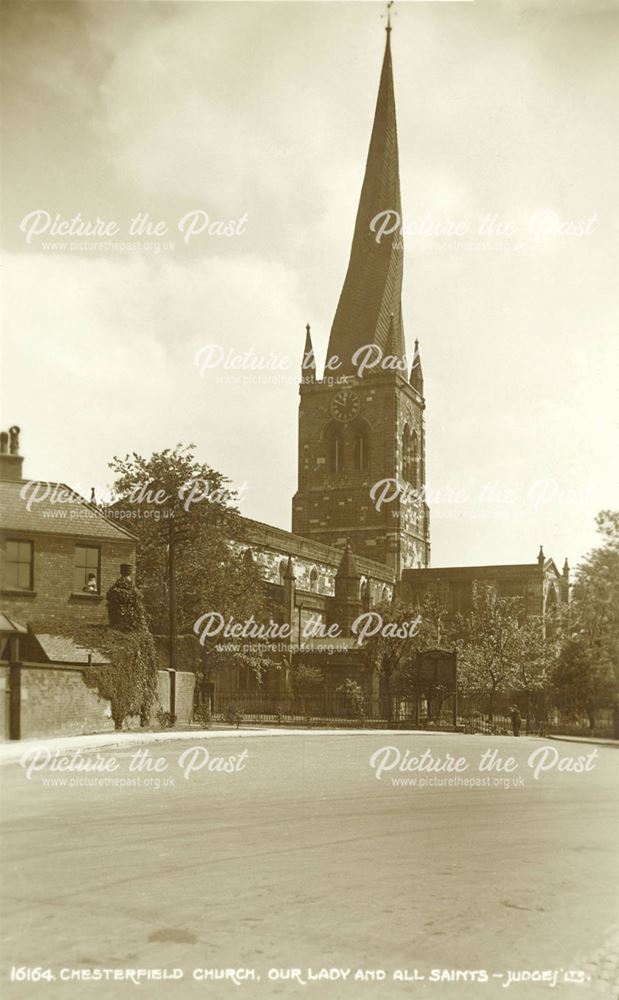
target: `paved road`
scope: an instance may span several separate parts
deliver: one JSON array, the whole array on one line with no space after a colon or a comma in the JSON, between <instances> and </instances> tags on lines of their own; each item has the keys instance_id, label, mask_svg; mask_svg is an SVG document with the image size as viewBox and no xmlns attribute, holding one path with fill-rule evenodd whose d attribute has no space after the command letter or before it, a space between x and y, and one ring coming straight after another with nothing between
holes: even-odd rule
<instances>
[{"instance_id":1,"label":"paved road","mask_svg":"<svg viewBox=\"0 0 619 1000\"><path fill-rule=\"evenodd\" d=\"M135 748L104 752L119 764L115 772L86 774L36 771L29 780L18 763L0 767L4 803L2 829L3 996L108 1000L112 997L315 997L389 1000L400 995L459 1000L616 997L609 984L617 960L612 938L617 925L617 836L619 812L618 751L560 742L551 746L562 758L596 753L583 774L550 769L535 780L527 759L546 744L542 740L477 736L309 733L301 736L260 737L240 731L236 739L215 738L204 744L212 758L236 756L233 773L202 769L184 779L179 760L196 742L167 743L147 748L151 758L165 760L162 773L128 771ZM434 759L465 756L470 768L461 774L385 771L379 781L369 763L371 755L386 744L418 756L429 749ZM154 982L62 980L68 970L117 969L182 969L182 981ZM478 772L479 756L489 748L516 758L517 770L510 775ZM395 786L392 778L489 779L489 786ZM6 985L11 966L50 969L55 981ZM261 979L193 981L194 970L248 969ZM560 971L555 989L543 983L507 983L509 971ZM490 982L451 982L452 970L487 973ZM310 979L322 969L351 970L347 978ZM566 985L565 970L579 970L592 981ZM426 979L393 980L396 969ZM360 968L385 979L353 979ZM64 779L100 784L53 785Z\"/></svg>"}]
</instances>

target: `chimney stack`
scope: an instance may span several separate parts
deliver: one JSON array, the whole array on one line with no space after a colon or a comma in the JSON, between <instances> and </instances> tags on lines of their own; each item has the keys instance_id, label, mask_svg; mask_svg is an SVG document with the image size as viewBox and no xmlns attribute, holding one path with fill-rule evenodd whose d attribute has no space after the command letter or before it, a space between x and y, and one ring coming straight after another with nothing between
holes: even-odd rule
<instances>
[{"instance_id":1,"label":"chimney stack","mask_svg":"<svg viewBox=\"0 0 619 1000\"><path fill-rule=\"evenodd\" d=\"M4 431L0 433L0 480L5 481L20 481L22 478L22 473L23 457L19 455L19 440L20 428L17 426L13 426L9 429L8 433Z\"/></svg>"}]
</instances>

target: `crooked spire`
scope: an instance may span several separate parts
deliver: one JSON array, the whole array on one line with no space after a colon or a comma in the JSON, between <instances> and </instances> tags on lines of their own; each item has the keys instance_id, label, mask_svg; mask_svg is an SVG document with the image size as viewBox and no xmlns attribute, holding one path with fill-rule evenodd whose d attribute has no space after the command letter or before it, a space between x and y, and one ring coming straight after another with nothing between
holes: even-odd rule
<instances>
[{"instance_id":1,"label":"crooked spire","mask_svg":"<svg viewBox=\"0 0 619 1000\"><path fill-rule=\"evenodd\" d=\"M342 364L336 370L338 374L356 374L351 357L360 346L376 343L386 355L390 339L390 318L393 313L393 337L397 355L404 358L405 347L401 310L401 295L403 268L403 247L400 233L401 209L397 131L389 26L370 143L346 276L330 334L327 359L337 356Z\"/></svg>"}]
</instances>

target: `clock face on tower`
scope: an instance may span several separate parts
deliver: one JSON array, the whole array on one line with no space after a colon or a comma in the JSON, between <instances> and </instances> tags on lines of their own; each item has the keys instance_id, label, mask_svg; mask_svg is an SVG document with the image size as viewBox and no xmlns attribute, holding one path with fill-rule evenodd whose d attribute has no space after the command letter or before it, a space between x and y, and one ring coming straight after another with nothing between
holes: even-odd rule
<instances>
[{"instance_id":1,"label":"clock face on tower","mask_svg":"<svg viewBox=\"0 0 619 1000\"><path fill-rule=\"evenodd\" d=\"M355 418L359 413L361 409L361 401L359 395L354 391L347 389L340 389L331 401L330 409L332 416L339 421L348 422Z\"/></svg>"}]
</instances>

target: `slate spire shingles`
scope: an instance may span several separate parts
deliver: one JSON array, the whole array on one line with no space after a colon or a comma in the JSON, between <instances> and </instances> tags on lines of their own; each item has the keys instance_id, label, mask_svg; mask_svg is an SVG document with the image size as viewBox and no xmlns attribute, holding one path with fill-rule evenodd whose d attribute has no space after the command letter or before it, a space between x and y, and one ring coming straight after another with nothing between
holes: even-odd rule
<instances>
[{"instance_id":1,"label":"slate spire shingles","mask_svg":"<svg viewBox=\"0 0 619 1000\"><path fill-rule=\"evenodd\" d=\"M377 343L386 354L390 339L390 317L393 312L397 354L404 357L405 349L401 310L401 294L403 267L402 239L396 227L390 235L383 235L379 243L370 228L371 221L381 213L389 212L401 214L397 129L389 30L387 38L372 132L347 272L331 331L327 359L337 355L341 362L336 374L355 374L351 358L355 350L367 344ZM392 228L394 218L392 214L388 228Z\"/></svg>"}]
</instances>

